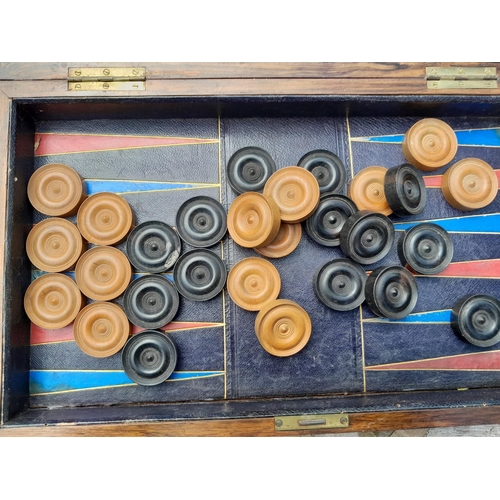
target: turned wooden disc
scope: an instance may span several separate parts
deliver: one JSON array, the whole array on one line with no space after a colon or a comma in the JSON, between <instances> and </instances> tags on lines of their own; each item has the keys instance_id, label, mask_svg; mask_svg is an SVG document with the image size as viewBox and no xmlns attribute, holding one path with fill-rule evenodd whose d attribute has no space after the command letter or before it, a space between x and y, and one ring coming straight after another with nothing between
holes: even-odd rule
<instances>
[{"instance_id":1,"label":"turned wooden disc","mask_svg":"<svg viewBox=\"0 0 500 500\"><path fill-rule=\"evenodd\" d=\"M87 191L85 183L78 173L67 165L54 163L45 165L35 171L30 178L27 190L28 198L35 209L44 214L49 216L66 217L76 214L81 204L87 196Z\"/></svg>"},{"instance_id":2,"label":"turned wooden disc","mask_svg":"<svg viewBox=\"0 0 500 500\"><path fill-rule=\"evenodd\" d=\"M253 311L258 311L267 303L277 298L281 288L281 281L280 276L276 268L269 262L264 259L256 257L250 257L240 261L230 270L227 281L227 286L228 292L233 301L240 307L246 310Z\"/></svg>"},{"instance_id":3,"label":"turned wooden disc","mask_svg":"<svg viewBox=\"0 0 500 500\"><path fill-rule=\"evenodd\" d=\"M498 192L498 179L494 170L489 164L482 160L477 158L466 158L457 162L446 171L442 178L441 190L447 202L455 208L465 211L475 210L489 205L495 198Z\"/></svg>"},{"instance_id":4,"label":"turned wooden disc","mask_svg":"<svg viewBox=\"0 0 500 500\"><path fill-rule=\"evenodd\" d=\"M77 225L83 237L88 241L97 245L113 245L119 243L124 240L132 229L133 219L133 214L131 208L125 199L118 195L113 193L101 192L91 196L83 203L78 211L77 220Z\"/></svg>"},{"instance_id":5,"label":"turned wooden disc","mask_svg":"<svg viewBox=\"0 0 500 500\"><path fill-rule=\"evenodd\" d=\"M130 324L122 308L116 304L109 302L95 302L88 305L81 310L76 317L73 327L73 332L75 341L82 351L87 354L94 357L101 358L110 356L120 351L125 344L130 334L131 329Z\"/></svg>"},{"instance_id":6,"label":"turned wooden disc","mask_svg":"<svg viewBox=\"0 0 500 500\"><path fill-rule=\"evenodd\" d=\"M80 233L76 226L66 219L53 217L42 221L34 226L28 235L26 243L26 249L28 257L34 266L44 271L51 272L61 272L72 268L84 251L84 242Z\"/></svg>"},{"instance_id":7,"label":"turned wooden disc","mask_svg":"<svg viewBox=\"0 0 500 500\"><path fill-rule=\"evenodd\" d=\"M392 210L389 205L385 196L384 183L385 176L388 169L381 166L371 166L360 171L351 181L348 188L348 197L355 203L359 210L369 210L373 212L377 212L387 216L391 214Z\"/></svg>"},{"instance_id":8,"label":"turned wooden disc","mask_svg":"<svg viewBox=\"0 0 500 500\"><path fill-rule=\"evenodd\" d=\"M85 300L76 283L67 275L56 273L49 273L41 276L31 283L26 292L24 298L24 307L28 316L33 323L42 328L51 329L63 328L71 323L85 304Z\"/></svg>"},{"instance_id":9,"label":"turned wooden disc","mask_svg":"<svg viewBox=\"0 0 500 500\"><path fill-rule=\"evenodd\" d=\"M255 322L255 331L258 339L264 349L271 354L275 356L282 357L290 356L298 352L303 349L309 340L311 334L312 326L310 318L307 312L301 307L293 301L283 299L279 299L268 303L261 309L257 315Z\"/></svg>"},{"instance_id":10,"label":"turned wooden disc","mask_svg":"<svg viewBox=\"0 0 500 500\"><path fill-rule=\"evenodd\" d=\"M456 155L458 144L455 133L451 127L440 119L428 118L419 121L410 128L405 135L402 145L403 153L408 162L423 171L433 171L451 162Z\"/></svg>"},{"instance_id":11,"label":"turned wooden disc","mask_svg":"<svg viewBox=\"0 0 500 500\"><path fill-rule=\"evenodd\" d=\"M302 229L300 224L290 224L283 222L281 222L280 228L278 233L274 240L269 244L265 246L253 249L258 253L269 258L281 258L290 254L296 249L300 242L302 233Z\"/></svg>"},{"instance_id":12,"label":"turned wooden disc","mask_svg":"<svg viewBox=\"0 0 500 500\"><path fill-rule=\"evenodd\" d=\"M228 231L235 242L242 247L251 248L265 246L272 242L279 232L281 221L279 208L273 199L265 195L255 192L247 192L237 197L233 202L228 210L227 221Z\"/></svg>"},{"instance_id":13,"label":"turned wooden disc","mask_svg":"<svg viewBox=\"0 0 500 500\"><path fill-rule=\"evenodd\" d=\"M281 218L284 222L297 223L304 221L314 212L318 205L320 194L320 190L318 182L312 173L305 169L297 166L289 166L276 171L267 181L264 188L264 194L273 198L278 205L281 213Z\"/></svg>"},{"instance_id":14,"label":"turned wooden disc","mask_svg":"<svg viewBox=\"0 0 500 500\"><path fill-rule=\"evenodd\" d=\"M75 275L76 281L81 291L88 297L94 300L103 301L111 300L119 296L124 292L131 280L132 274L132 268L126 256L119 250L113 247L105 246L97 246L85 252L78 261L75 270Z\"/></svg>"}]
</instances>

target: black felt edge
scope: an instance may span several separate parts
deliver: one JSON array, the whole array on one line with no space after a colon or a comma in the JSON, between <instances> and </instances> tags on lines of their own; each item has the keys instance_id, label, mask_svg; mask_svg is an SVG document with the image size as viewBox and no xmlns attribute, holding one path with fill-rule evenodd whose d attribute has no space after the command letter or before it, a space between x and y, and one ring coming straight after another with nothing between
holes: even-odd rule
<instances>
[{"instance_id":1,"label":"black felt edge","mask_svg":"<svg viewBox=\"0 0 500 500\"><path fill-rule=\"evenodd\" d=\"M29 338L30 334L29 321L24 311L23 302L24 294L31 280L31 266L25 250L25 242L32 223L31 206L28 201L26 190L27 181L33 170L34 122L30 116L19 110L14 101L11 107L10 135L7 184L6 219L5 270L2 277L2 285L4 292L2 307L4 312L2 328L3 361L1 412L1 423L8 421L29 405ZM20 269L28 269L28 272L21 272Z\"/></svg>"},{"instance_id":2,"label":"black felt edge","mask_svg":"<svg viewBox=\"0 0 500 500\"><path fill-rule=\"evenodd\" d=\"M122 107L115 111L113 117L126 118L120 115L130 104L138 109L144 104L152 105L163 102L192 106L188 111L199 116L205 113L211 115L218 107L228 116L239 116L252 110L256 102L262 106L258 111L264 115L271 113L275 116L289 116L290 112L286 107L292 104L297 106L292 113L298 115L333 115L332 110L344 117L346 108L350 110L350 116L365 116L377 112L397 116L403 112L417 116L436 114L443 116L461 116L473 112L482 116L498 116L500 105L499 96L414 95L402 96L367 96L351 95L347 96L291 96L277 97L271 96L212 98L201 97L185 98L170 97L152 98L91 98L85 99L35 98L16 100L16 106L22 106L23 110L34 119L47 119L68 118L65 113L72 107L74 116L90 119L92 114L109 113L103 104L115 104ZM500 393L497 388L463 391L436 391L432 393L415 392L410 395L418 398L424 394L433 401L426 406L425 399L405 406L401 405L398 409L446 408L489 404L496 404ZM65 422L58 415L74 415L79 411L88 411L101 414L111 422L112 415L108 413L112 407L78 409L74 408L45 410L28 409L8 421L8 425L36 425L36 419L47 412L60 422ZM179 406L203 405L203 409L211 409L207 404L218 404L230 409L230 415L219 409L225 418L235 418L239 415L248 416L252 414L235 410L238 404L258 404L250 411L259 413L263 402L233 401L214 403L185 403ZM270 408L292 405L294 409L301 406L297 401L314 408L318 399L309 397L302 399L284 399L272 400ZM342 402L351 397L367 398L371 401L377 396L341 396L339 400L326 398L324 405L328 406L333 401L337 401L333 407L342 407ZM6 389L4 383L2 396L2 413L5 413L5 404L10 387ZM394 393L384 398L408 398L410 393ZM122 421L124 413L131 412L131 407L114 407L123 413L117 421ZM451 394L455 396L448 404L436 402L432 396L442 401ZM383 404L376 412L393 408ZM140 414L146 406L134 407ZM11 230L7 224L6 233L11 235ZM3 337L4 347L6 338L4 327ZM368 411L360 406L356 411ZM4 363L4 382L7 368ZM170 405L154 407L164 409ZM197 418L209 418L205 414ZM177 419L175 414L168 419ZM71 417L75 423L80 420ZM143 420L151 417L140 416ZM16 136L12 130L11 138Z\"/></svg>"},{"instance_id":3,"label":"black felt edge","mask_svg":"<svg viewBox=\"0 0 500 500\"><path fill-rule=\"evenodd\" d=\"M392 393L356 395L344 394L326 397L319 396L313 397L261 399L252 400L192 402L164 404L149 404L139 405L37 409L28 409L5 424L4 427L44 426L63 424L97 424L155 422L166 422L186 420L208 420L270 417L301 414L344 413L350 414L395 411L409 411L492 406L500 406L500 389L480 389Z\"/></svg>"},{"instance_id":4,"label":"black felt edge","mask_svg":"<svg viewBox=\"0 0 500 500\"><path fill-rule=\"evenodd\" d=\"M262 95L254 96L198 96L186 97L171 96L131 97L39 98L20 98L15 101L36 119L46 120L69 119L92 119L113 118L120 119L135 118L139 115L143 118L153 118L162 117L167 109L170 117L186 118L191 117L214 117L219 113L225 118L247 116L266 116L270 114L275 117L294 116L316 116L345 117L347 110L350 117L382 114L386 116L399 116L404 112L407 116L424 117L431 115L450 116L466 116L474 113L483 116L497 116L499 112L499 95L481 96L477 95L409 95L305 95L271 96Z\"/></svg>"}]
</instances>

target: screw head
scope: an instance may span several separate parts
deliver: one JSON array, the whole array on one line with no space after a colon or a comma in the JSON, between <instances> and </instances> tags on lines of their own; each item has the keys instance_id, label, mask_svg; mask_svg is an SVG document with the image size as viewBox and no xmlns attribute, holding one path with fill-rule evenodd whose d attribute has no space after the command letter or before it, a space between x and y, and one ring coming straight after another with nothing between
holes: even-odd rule
<instances>
[{"instance_id":1,"label":"screw head","mask_svg":"<svg viewBox=\"0 0 500 500\"><path fill-rule=\"evenodd\" d=\"M77 83L75 86L76 89L80 89L81 88L81 84Z\"/></svg>"},{"instance_id":2,"label":"screw head","mask_svg":"<svg viewBox=\"0 0 500 500\"><path fill-rule=\"evenodd\" d=\"M135 75L138 75L139 71L137 69L133 69L132 73Z\"/></svg>"},{"instance_id":3,"label":"screw head","mask_svg":"<svg viewBox=\"0 0 500 500\"><path fill-rule=\"evenodd\" d=\"M343 425L347 424L348 420L347 421L347 417L344 416L340 418L340 423Z\"/></svg>"},{"instance_id":4,"label":"screw head","mask_svg":"<svg viewBox=\"0 0 500 500\"><path fill-rule=\"evenodd\" d=\"M106 69L103 70L103 74L105 75L109 75L110 74L110 70L106 68Z\"/></svg>"},{"instance_id":5,"label":"screw head","mask_svg":"<svg viewBox=\"0 0 500 500\"><path fill-rule=\"evenodd\" d=\"M103 86L104 89L109 89L109 83L104 83Z\"/></svg>"},{"instance_id":6,"label":"screw head","mask_svg":"<svg viewBox=\"0 0 500 500\"><path fill-rule=\"evenodd\" d=\"M275 422L276 427L281 427L283 425L283 421L280 419L276 419Z\"/></svg>"},{"instance_id":7,"label":"screw head","mask_svg":"<svg viewBox=\"0 0 500 500\"><path fill-rule=\"evenodd\" d=\"M80 76L81 74L81 70L77 69L79 70L75 70L75 74L76 76Z\"/></svg>"}]
</instances>

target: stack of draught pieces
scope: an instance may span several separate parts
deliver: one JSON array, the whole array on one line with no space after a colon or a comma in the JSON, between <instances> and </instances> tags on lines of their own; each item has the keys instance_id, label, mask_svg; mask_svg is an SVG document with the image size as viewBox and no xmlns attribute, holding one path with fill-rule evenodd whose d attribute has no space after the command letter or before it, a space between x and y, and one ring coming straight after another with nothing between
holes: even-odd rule
<instances>
[{"instance_id":1,"label":"stack of draught pieces","mask_svg":"<svg viewBox=\"0 0 500 500\"><path fill-rule=\"evenodd\" d=\"M132 277L131 267L125 255L112 246L124 240L129 232L133 222L132 210L124 199L112 193L101 193L87 197L86 184L74 170L64 164L48 164L36 171L30 179L28 186L28 196L35 209L50 217L35 225L28 235L26 246L28 256L35 267L45 272L30 285L25 295L25 311L35 325L48 329L58 329L73 323L73 332L76 343L86 354L96 357L107 357L121 351L130 334L130 325L122 307L109 301L122 294ZM74 269L76 283L68 275L63 273ZM77 214L77 225L66 218ZM87 243L95 245L87 251ZM87 299L93 301L87 305Z\"/></svg>"},{"instance_id":2,"label":"stack of draught pieces","mask_svg":"<svg viewBox=\"0 0 500 500\"><path fill-rule=\"evenodd\" d=\"M277 170L274 161L268 152L256 147L248 147L237 151L228 161L227 172L230 185L238 196L231 205L228 212L228 230L235 243L246 248L252 248L263 257L282 258L293 252L300 243L302 232L301 222L306 221L318 207L321 191L336 192L343 189L346 175L342 162L335 154L323 150L310 152L300 159L297 166L290 166ZM239 261L231 270L228 277L228 293L235 303L243 309L258 312L255 322L255 333L262 347L272 355L283 357L294 355L305 347L310 338L312 327L309 315L300 305L292 301L278 298L281 287L281 279L277 270L271 263L260 257L252 257Z\"/></svg>"},{"instance_id":3,"label":"stack of draught pieces","mask_svg":"<svg viewBox=\"0 0 500 500\"><path fill-rule=\"evenodd\" d=\"M122 350L122 361L127 376L140 385L156 385L170 377L177 363L177 347L167 332L157 331L175 318L179 307L179 293L188 300L201 301L215 297L224 287L227 273L224 262L206 247L213 246L223 238L227 229L225 209L217 201L207 197L196 197L183 204L177 212L178 231L162 221L147 221L133 228L134 215L128 203L121 197L112 193L100 193L87 197L85 182L72 168L61 164L48 164L36 171L28 185L28 197L36 210L51 217L35 225L28 237L26 245L28 256L35 266L46 273L32 283L25 294L25 309L33 324L48 329L58 329L73 323L74 339L83 352L94 357L108 357ZM186 243L197 248L182 255L179 234ZM162 274L174 268L175 285ZM126 239L127 255L114 247ZM132 330L130 323L144 330L130 337ZM132 281L132 268L143 276ZM75 273L75 282L65 273L73 269ZM76 214L77 225L65 218ZM123 307L112 301L123 297ZM92 248L86 250L88 242Z\"/></svg>"},{"instance_id":4,"label":"stack of draught pieces","mask_svg":"<svg viewBox=\"0 0 500 500\"><path fill-rule=\"evenodd\" d=\"M450 126L438 119L425 119L418 122L406 133L403 143L403 153L408 162L395 167L370 166L358 173L348 185L347 196L342 195L347 174L343 163L334 153L323 150L310 151L300 159L297 166L277 168L269 153L257 147L246 147L233 154L227 166L228 180L237 197L228 211L228 229L234 241L243 247L252 248L265 258L280 258L290 254L299 244L301 237L301 221L308 236L318 244L329 247L339 246L347 258L330 261L317 270L314 280L314 290L319 300L334 310L347 311L359 307L364 301L376 315L399 320L412 312L417 302L418 292L414 274L438 274L452 262L453 242L446 230L433 223L417 224L401 236L397 246L401 266L378 267L368 274L363 267L380 261L390 252L394 241L394 224L388 216L392 214L401 217L416 215L424 210L428 198L420 170L427 172L443 167L454 159L457 149L457 138ZM274 355L287 356L299 351L276 347L280 336L274 325L264 326L260 318L277 300L279 289L275 284L279 276L276 270L270 271L270 263L257 257L238 262L228 274L228 290L235 303L242 308L260 312L256 319L256 334L264 348ZM466 158L452 165L443 175L442 192L447 202L459 210L474 210L487 206L497 196L498 184L494 170L485 161L475 158ZM496 324L484 306L480 314L486 314L485 325ZM461 323L458 319L453 322L454 331L458 333ZM261 340L266 327L266 341ZM471 334L461 334L465 340ZM458 301L454 311L461 307Z\"/></svg>"}]
</instances>

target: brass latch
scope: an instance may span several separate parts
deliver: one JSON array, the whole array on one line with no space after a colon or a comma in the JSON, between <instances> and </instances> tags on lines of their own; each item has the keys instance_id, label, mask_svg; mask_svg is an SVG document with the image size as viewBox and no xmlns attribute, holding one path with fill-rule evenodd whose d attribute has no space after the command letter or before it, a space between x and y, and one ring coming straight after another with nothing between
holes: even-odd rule
<instances>
[{"instance_id":1,"label":"brass latch","mask_svg":"<svg viewBox=\"0 0 500 500\"><path fill-rule=\"evenodd\" d=\"M426 67L427 89L494 89L498 88L498 80L496 67Z\"/></svg>"},{"instance_id":2,"label":"brass latch","mask_svg":"<svg viewBox=\"0 0 500 500\"><path fill-rule=\"evenodd\" d=\"M346 414L321 414L317 415L305 415L285 416L275 417L275 431L309 430L318 429L322 429L345 428L349 426L349 416Z\"/></svg>"},{"instance_id":3,"label":"brass latch","mask_svg":"<svg viewBox=\"0 0 500 500\"><path fill-rule=\"evenodd\" d=\"M100 68L68 68L68 90L77 91L104 91L145 90L146 70L144 67L120 68L111 67L109 68L104 67Z\"/></svg>"}]
</instances>

